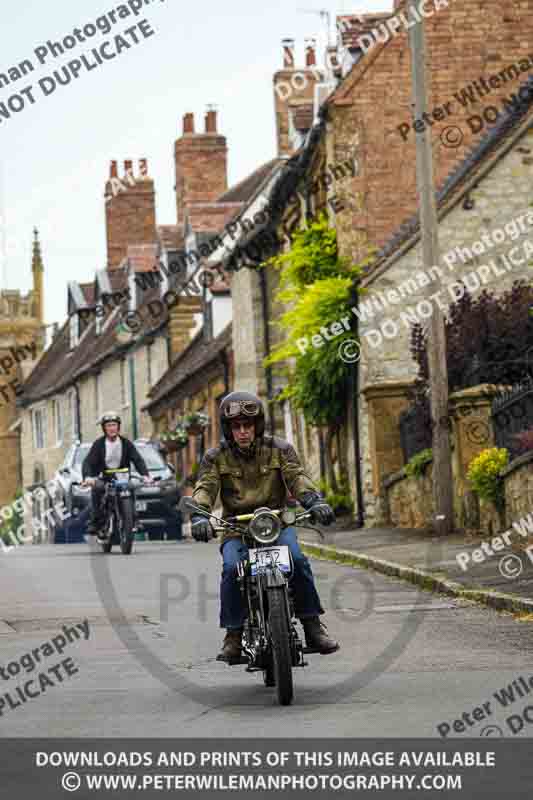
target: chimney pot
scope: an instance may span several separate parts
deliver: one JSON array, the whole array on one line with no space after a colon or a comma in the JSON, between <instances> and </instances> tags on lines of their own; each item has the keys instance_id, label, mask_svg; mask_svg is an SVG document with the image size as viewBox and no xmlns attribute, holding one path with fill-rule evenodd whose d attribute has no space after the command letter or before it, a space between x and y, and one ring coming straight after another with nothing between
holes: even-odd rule
<instances>
[{"instance_id":1,"label":"chimney pot","mask_svg":"<svg viewBox=\"0 0 533 800\"><path fill-rule=\"evenodd\" d=\"M183 134L194 134L194 114L190 112L184 115L183 120Z\"/></svg>"},{"instance_id":2,"label":"chimney pot","mask_svg":"<svg viewBox=\"0 0 533 800\"><path fill-rule=\"evenodd\" d=\"M208 106L207 111L205 117L205 132L217 134L217 109L213 106Z\"/></svg>"},{"instance_id":3,"label":"chimney pot","mask_svg":"<svg viewBox=\"0 0 533 800\"><path fill-rule=\"evenodd\" d=\"M114 178L118 177L117 162L118 161L111 161L110 164L110 178Z\"/></svg>"},{"instance_id":4,"label":"chimney pot","mask_svg":"<svg viewBox=\"0 0 533 800\"><path fill-rule=\"evenodd\" d=\"M340 64L338 56L338 52L336 46L328 46L327 51L326 58L327 64L334 74L340 69Z\"/></svg>"},{"instance_id":5,"label":"chimney pot","mask_svg":"<svg viewBox=\"0 0 533 800\"><path fill-rule=\"evenodd\" d=\"M306 62L306 66L309 67L316 65L316 39L310 38L305 41Z\"/></svg>"},{"instance_id":6,"label":"chimney pot","mask_svg":"<svg viewBox=\"0 0 533 800\"><path fill-rule=\"evenodd\" d=\"M125 160L124 163L124 167L125 175L133 174L132 173L133 168L133 164L132 160Z\"/></svg>"},{"instance_id":7,"label":"chimney pot","mask_svg":"<svg viewBox=\"0 0 533 800\"><path fill-rule=\"evenodd\" d=\"M283 64L284 68L290 69L294 69L295 65L294 50L295 43L294 39L287 38L282 40L283 52Z\"/></svg>"},{"instance_id":8,"label":"chimney pot","mask_svg":"<svg viewBox=\"0 0 533 800\"><path fill-rule=\"evenodd\" d=\"M139 170L141 178L149 176L148 175L148 162L146 158L144 158L139 160Z\"/></svg>"}]
</instances>

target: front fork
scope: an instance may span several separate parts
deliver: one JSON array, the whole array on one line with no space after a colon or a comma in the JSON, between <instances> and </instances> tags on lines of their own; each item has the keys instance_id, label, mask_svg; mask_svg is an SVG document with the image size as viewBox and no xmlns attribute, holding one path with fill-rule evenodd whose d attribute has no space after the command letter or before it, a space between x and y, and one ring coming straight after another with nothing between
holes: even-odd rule
<instances>
[{"instance_id":1,"label":"front fork","mask_svg":"<svg viewBox=\"0 0 533 800\"><path fill-rule=\"evenodd\" d=\"M295 625L291 589L285 578L278 570L252 578L249 574L247 560L238 562L237 569L237 578L243 599L247 608L247 621L245 625L243 648L250 659L250 668L255 669L264 669L269 650L271 646L269 639L267 627L268 612L264 601L270 587L285 585L284 593L287 618L289 622L289 633L293 666L306 666L303 656L303 643L299 636Z\"/></svg>"}]
</instances>

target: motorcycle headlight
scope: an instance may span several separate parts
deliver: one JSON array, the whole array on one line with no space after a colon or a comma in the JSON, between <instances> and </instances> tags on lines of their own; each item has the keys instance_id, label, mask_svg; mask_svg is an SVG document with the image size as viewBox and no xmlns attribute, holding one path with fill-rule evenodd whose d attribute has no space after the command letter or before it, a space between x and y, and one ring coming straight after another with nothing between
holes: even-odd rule
<instances>
[{"instance_id":1,"label":"motorcycle headlight","mask_svg":"<svg viewBox=\"0 0 533 800\"><path fill-rule=\"evenodd\" d=\"M270 544L277 540L281 531L281 523L277 516L268 509L258 509L255 513L249 524L249 530L254 539L260 543L265 544Z\"/></svg>"}]
</instances>

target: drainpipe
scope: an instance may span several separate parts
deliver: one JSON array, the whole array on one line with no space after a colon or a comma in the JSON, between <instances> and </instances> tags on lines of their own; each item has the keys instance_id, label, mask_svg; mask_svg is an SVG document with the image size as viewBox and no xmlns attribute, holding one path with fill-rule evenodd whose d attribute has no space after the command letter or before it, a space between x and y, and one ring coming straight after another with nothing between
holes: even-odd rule
<instances>
[{"instance_id":1,"label":"drainpipe","mask_svg":"<svg viewBox=\"0 0 533 800\"><path fill-rule=\"evenodd\" d=\"M76 395L76 419L78 439L81 443L83 440L81 422L81 406L79 389L77 383L74 383L74 388Z\"/></svg>"},{"instance_id":2,"label":"drainpipe","mask_svg":"<svg viewBox=\"0 0 533 800\"><path fill-rule=\"evenodd\" d=\"M353 434L355 465L356 491L357 507L357 527L364 527L364 504L361 469L361 449L359 431L359 412L360 408L359 399L359 389L360 381L359 360L354 363L350 376L350 393L352 397L353 407ZM359 320L356 314L355 327L355 335L357 338L358 330ZM358 294L356 293L354 304L357 310L358 306Z\"/></svg>"},{"instance_id":3,"label":"drainpipe","mask_svg":"<svg viewBox=\"0 0 533 800\"><path fill-rule=\"evenodd\" d=\"M224 393L228 394L230 390L229 387L229 370L228 355L226 349L223 349L220 354L220 358L222 363L223 369Z\"/></svg>"},{"instance_id":4,"label":"drainpipe","mask_svg":"<svg viewBox=\"0 0 533 800\"><path fill-rule=\"evenodd\" d=\"M138 424L137 417L136 394L135 384L134 363L133 355L129 355L128 360L130 383L131 415L132 413L132 436L135 441L138 437Z\"/></svg>"},{"instance_id":5,"label":"drainpipe","mask_svg":"<svg viewBox=\"0 0 533 800\"><path fill-rule=\"evenodd\" d=\"M324 436L322 428L318 428L319 454L319 460L320 476L322 481L327 481L325 461L325 449Z\"/></svg>"},{"instance_id":6,"label":"drainpipe","mask_svg":"<svg viewBox=\"0 0 533 800\"><path fill-rule=\"evenodd\" d=\"M263 334L265 349L265 357L269 356L271 351L271 347L269 321L269 312L267 288L265 269L259 269L259 275L263 322ZM272 367L268 365L265 369L265 375L267 395L267 412L272 434L273 436L275 432L274 415L274 408L271 401L273 397L273 390Z\"/></svg>"}]
</instances>

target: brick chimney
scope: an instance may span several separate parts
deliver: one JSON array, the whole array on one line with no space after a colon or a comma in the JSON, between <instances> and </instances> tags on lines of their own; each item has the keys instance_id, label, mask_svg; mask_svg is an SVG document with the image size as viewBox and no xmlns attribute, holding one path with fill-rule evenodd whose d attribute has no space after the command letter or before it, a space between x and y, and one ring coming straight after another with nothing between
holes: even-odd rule
<instances>
[{"instance_id":1,"label":"brick chimney","mask_svg":"<svg viewBox=\"0 0 533 800\"><path fill-rule=\"evenodd\" d=\"M295 44L293 39L284 39L282 43L283 61L283 69L275 73L273 78L277 136L278 156L292 155L294 151L289 139L289 115L291 110L299 106L314 105L314 86L324 78L324 71L316 67L316 41L312 39L306 39L305 46L305 56L306 66L300 69L295 66Z\"/></svg>"},{"instance_id":2,"label":"brick chimney","mask_svg":"<svg viewBox=\"0 0 533 800\"><path fill-rule=\"evenodd\" d=\"M183 136L175 142L176 198L178 224L183 223L187 206L191 204L213 202L227 190L227 145L226 138L217 132L217 112L214 107L209 106L205 116L205 133L195 133L194 117L192 113L185 114L183 121Z\"/></svg>"},{"instance_id":3,"label":"brick chimney","mask_svg":"<svg viewBox=\"0 0 533 800\"><path fill-rule=\"evenodd\" d=\"M133 161L125 159L123 175L119 175L117 161L111 161L109 178L105 186L107 251L107 269L116 269L127 254L128 245L151 243L157 241L156 230L155 191L153 180L148 176L148 164L146 159L140 159L137 172L134 171Z\"/></svg>"}]
</instances>

